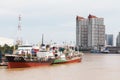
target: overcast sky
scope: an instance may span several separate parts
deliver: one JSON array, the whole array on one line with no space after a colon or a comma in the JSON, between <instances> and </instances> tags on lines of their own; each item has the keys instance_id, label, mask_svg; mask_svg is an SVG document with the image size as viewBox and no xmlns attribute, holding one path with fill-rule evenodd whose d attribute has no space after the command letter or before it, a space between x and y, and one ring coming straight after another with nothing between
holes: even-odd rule
<instances>
[{"instance_id":1,"label":"overcast sky","mask_svg":"<svg viewBox=\"0 0 120 80\"><path fill-rule=\"evenodd\" d=\"M45 39L46 42L52 41L51 40L58 43L66 41L66 42L75 41L76 37L75 31L76 29L76 15L78 15L87 18L89 14L96 15L97 17L101 17L104 18L104 23L106 27L106 33L109 33L114 35L114 37L115 39L119 31L120 33L120 24L119 20L120 16L120 1L118 0L0 0L0 36L3 37L11 38L16 39L17 37L17 36L18 17L20 13L22 17L21 28L22 28L21 35L23 41L27 41L26 40L30 43L36 43L41 41L41 36L43 32Z\"/></svg>"}]
</instances>

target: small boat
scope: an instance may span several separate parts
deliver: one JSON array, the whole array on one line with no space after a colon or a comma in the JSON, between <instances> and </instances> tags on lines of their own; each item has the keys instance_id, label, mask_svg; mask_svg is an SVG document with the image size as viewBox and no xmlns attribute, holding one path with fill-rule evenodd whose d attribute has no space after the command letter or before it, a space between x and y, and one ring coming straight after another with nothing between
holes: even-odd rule
<instances>
[{"instance_id":1,"label":"small boat","mask_svg":"<svg viewBox=\"0 0 120 80\"><path fill-rule=\"evenodd\" d=\"M5 58L2 58L0 62L0 66L7 66L7 63Z\"/></svg>"},{"instance_id":2,"label":"small boat","mask_svg":"<svg viewBox=\"0 0 120 80\"><path fill-rule=\"evenodd\" d=\"M2 62L1 64L0 62L0 66L7 66L8 65L7 62Z\"/></svg>"}]
</instances>

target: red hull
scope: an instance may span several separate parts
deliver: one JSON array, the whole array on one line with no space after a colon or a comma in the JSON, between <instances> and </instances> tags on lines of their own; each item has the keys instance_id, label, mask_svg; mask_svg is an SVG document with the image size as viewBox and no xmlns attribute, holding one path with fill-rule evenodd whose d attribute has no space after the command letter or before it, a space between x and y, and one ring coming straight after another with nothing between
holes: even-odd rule
<instances>
[{"instance_id":1,"label":"red hull","mask_svg":"<svg viewBox=\"0 0 120 80\"><path fill-rule=\"evenodd\" d=\"M51 64L49 63L45 63L33 62L8 62L8 68L23 68L30 67L43 66L49 66Z\"/></svg>"},{"instance_id":2,"label":"red hull","mask_svg":"<svg viewBox=\"0 0 120 80\"><path fill-rule=\"evenodd\" d=\"M80 59L69 60L65 63L72 63L77 62L81 62L82 58L78 58Z\"/></svg>"}]
</instances>

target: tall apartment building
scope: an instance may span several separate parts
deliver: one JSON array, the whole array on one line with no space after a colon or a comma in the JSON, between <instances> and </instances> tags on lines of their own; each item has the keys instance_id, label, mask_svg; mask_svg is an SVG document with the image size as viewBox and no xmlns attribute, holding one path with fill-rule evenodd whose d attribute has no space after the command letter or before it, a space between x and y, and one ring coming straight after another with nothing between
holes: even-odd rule
<instances>
[{"instance_id":1,"label":"tall apartment building","mask_svg":"<svg viewBox=\"0 0 120 80\"><path fill-rule=\"evenodd\" d=\"M87 47L88 45L88 27L87 26L88 20L82 17L78 16L76 18L76 45L82 47Z\"/></svg>"},{"instance_id":2,"label":"tall apartment building","mask_svg":"<svg viewBox=\"0 0 120 80\"><path fill-rule=\"evenodd\" d=\"M113 46L113 34L106 34L105 36L106 44L104 45L109 46Z\"/></svg>"},{"instance_id":3,"label":"tall apartment building","mask_svg":"<svg viewBox=\"0 0 120 80\"><path fill-rule=\"evenodd\" d=\"M116 40L116 46L119 47L120 47L120 31L119 33Z\"/></svg>"},{"instance_id":4,"label":"tall apartment building","mask_svg":"<svg viewBox=\"0 0 120 80\"><path fill-rule=\"evenodd\" d=\"M89 15L88 18L84 18L79 16L76 17L76 45L82 48L87 49L87 48L94 49L98 49L103 46L104 46L105 42L105 29L104 20L103 18L99 18L95 16L91 15Z\"/></svg>"}]
</instances>

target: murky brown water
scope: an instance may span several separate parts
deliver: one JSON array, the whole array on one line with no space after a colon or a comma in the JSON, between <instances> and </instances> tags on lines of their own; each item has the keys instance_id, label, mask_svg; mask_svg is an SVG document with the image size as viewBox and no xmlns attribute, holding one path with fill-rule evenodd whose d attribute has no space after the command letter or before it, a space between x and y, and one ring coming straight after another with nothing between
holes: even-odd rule
<instances>
[{"instance_id":1,"label":"murky brown water","mask_svg":"<svg viewBox=\"0 0 120 80\"><path fill-rule=\"evenodd\" d=\"M29 68L13 69L7 69L4 67L0 67L0 80L120 80L120 54L85 54L82 62L80 63L65 64L55 65L47 67L39 67Z\"/></svg>"}]
</instances>

